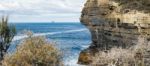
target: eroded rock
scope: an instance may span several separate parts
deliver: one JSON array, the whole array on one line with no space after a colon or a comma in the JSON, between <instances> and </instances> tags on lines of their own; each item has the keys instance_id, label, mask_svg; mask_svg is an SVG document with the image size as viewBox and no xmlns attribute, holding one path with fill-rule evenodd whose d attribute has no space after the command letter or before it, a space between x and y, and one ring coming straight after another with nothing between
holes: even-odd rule
<instances>
[{"instance_id":1,"label":"eroded rock","mask_svg":"<svg viewBox=\"0 0 150 66\"><path fill-rule=\"evenodd\" d=\"M117 47L128 48L136 44L137 41L138 43L138 39L137 38L141 35L146 35L146 37L149 42L150 30L150 0L87 0L87 3L86 1L85 6L82 11L81 19L80 19L82 24L84 24L90 31L92 35L92 42L91 46L87 49L81 52L79 59L79 63L81 64L84 63L89 63L92 61L87 62L87 60L83 61L83 60L81 57L82 54L92 54L87 56L89 56L89 58L93 55L98 51L103 50L108 50L112 48L113 47Z\"/></svg>"}]
</instances>

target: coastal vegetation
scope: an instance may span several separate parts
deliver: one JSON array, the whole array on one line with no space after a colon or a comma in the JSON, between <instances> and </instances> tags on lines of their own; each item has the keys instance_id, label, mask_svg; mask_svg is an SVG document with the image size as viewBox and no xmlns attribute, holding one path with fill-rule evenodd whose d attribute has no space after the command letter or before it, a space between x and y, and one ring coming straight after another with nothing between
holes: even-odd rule
<instances>
[{"instance_id":1,"label":"coastal vegetation","mask_svg":"<svg viewBox=\"0 0 150 66\"><path fill-rule=\"evenodd\" d=\"M62 53L59 52L59 49L56 48L53 43L49 42L45 37L36 36L36 38L31 31L27 31L27 33L26 33L28 37L22 40L18 46L17 45L16 51L12 52L14 53L9 53L8 50L14 37L16 33L16 29L15 26L9 23L8 22L8 17L2 17L0 21L0 62L1 62L0 66L2 65L3 66L63 66L62 57Z\"/></svg>"},{"instance_id":2,"label":"coastal vegetation","mask_svg":"<svg viewBox=\"0 0 150 66\"><path fill-rule=\"evenodd\" d=\"M2 17L0 21L0 61L3 60L4 55L6 54L8 49L9 49L10 45L10 43L15 35L16 34L16 30L14 26L13 25L9 25L8 22L8 17Z\"/></svg>"},{"instance_id":3,"label":"coastal vegetation","mask_svg":"<svg viewBox=\"0 0 150 66\"><path fill-rule=\"evenodd\" d=\"M150 44L148 44L146 40L143 38L138 39L141 40L137 43L138 44L132 47L127 49L119 48L111 48L113 49L106 51L108 52L104 51L106 52L102 51L98 52L92 59L93 59L93 63L92 61L91 66L149 66L149 62L148 60L150 59L149 55L150 57L150 48L149 50Z\"/></svg>"},{"instance_id":4,"label":"coastal vegetation","mask_svg":"<svg viewBox=\"0 0 150 66\"><path fill-rule=\"evenodd\" d=\"M14 53L10 54L8 54L5 56L2 64L4 65L2 66L63 66L62 58L62 54L59 51L54 45L53 43L48 42L46 38L44 37L35 37L30 34L32 33L29 33L30 36L22 41L19 45Z\"/></svg>"}]
</instances>

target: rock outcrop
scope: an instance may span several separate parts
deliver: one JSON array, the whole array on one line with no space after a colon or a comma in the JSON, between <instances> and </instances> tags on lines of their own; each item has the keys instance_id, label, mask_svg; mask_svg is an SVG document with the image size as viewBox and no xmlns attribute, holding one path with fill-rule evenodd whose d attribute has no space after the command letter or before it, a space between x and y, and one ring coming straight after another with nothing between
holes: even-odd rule
<instances>
[{"instance_id":1,"label":"rock outcrop","mask_svg":"<svg viewBox=\"0 0 150 66\"><path fill-rule=\"evenodd\" d=\"M93 61L90 58L90 56L94 55L95 53L99 51L103 51L111 49L113 47L117 47L128 48L136 44L137 41L138 43L138 37L141 35L146 35L145 39L146 38L149 42L150 40L150 0L87 0L87 3L86 1L85 6L82 11L81 19L80 19L82 24L84 24L90 31L92 35L92 43L90 47L82 51L79 58L79 64L88 64ZM83 56L81 55L84 55L84 59L82 59Z\"/></svg>"}]
</instances>

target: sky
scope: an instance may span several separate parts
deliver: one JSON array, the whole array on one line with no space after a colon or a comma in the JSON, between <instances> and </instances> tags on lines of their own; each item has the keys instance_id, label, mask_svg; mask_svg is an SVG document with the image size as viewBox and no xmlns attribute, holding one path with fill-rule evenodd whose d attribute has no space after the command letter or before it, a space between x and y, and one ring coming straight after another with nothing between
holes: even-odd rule
<instances>
[{"instance_id":1,"label":"sky","mask_svg":"<svg viewBox=\"0 0 150 66\"><path fill-rule=\"evenodd\" d=\"M0 0L0 16L5 15L9 15L9 22L17 22L21 23L26 22L49 22L53 21L58 22L79 22L79 20L81 12L82 9L86 0Z\"/></svg>"}]
</instances>

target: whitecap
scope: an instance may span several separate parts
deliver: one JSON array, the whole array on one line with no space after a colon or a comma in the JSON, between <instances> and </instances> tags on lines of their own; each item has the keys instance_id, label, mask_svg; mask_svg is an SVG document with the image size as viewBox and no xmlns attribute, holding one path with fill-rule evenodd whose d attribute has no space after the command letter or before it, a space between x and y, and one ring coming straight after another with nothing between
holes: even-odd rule
<instances>
[{"instance_id":1,"label":"whitecap","mask_svg":"<svg viewBox=\"0 0 150 66\"><path fill-rule=\"evenodd\" d=\"M71 30L58 32L54 32L42 33L36 33L32 36L39 36L52 35L65 33L71 33L75 32L86 31L88 29L78 29L74 30ZM14 41L20 40L28 37L26 36L28 35L17 35L19 36L15 36L13 40Z\"/></svg>"}]
</instances>

